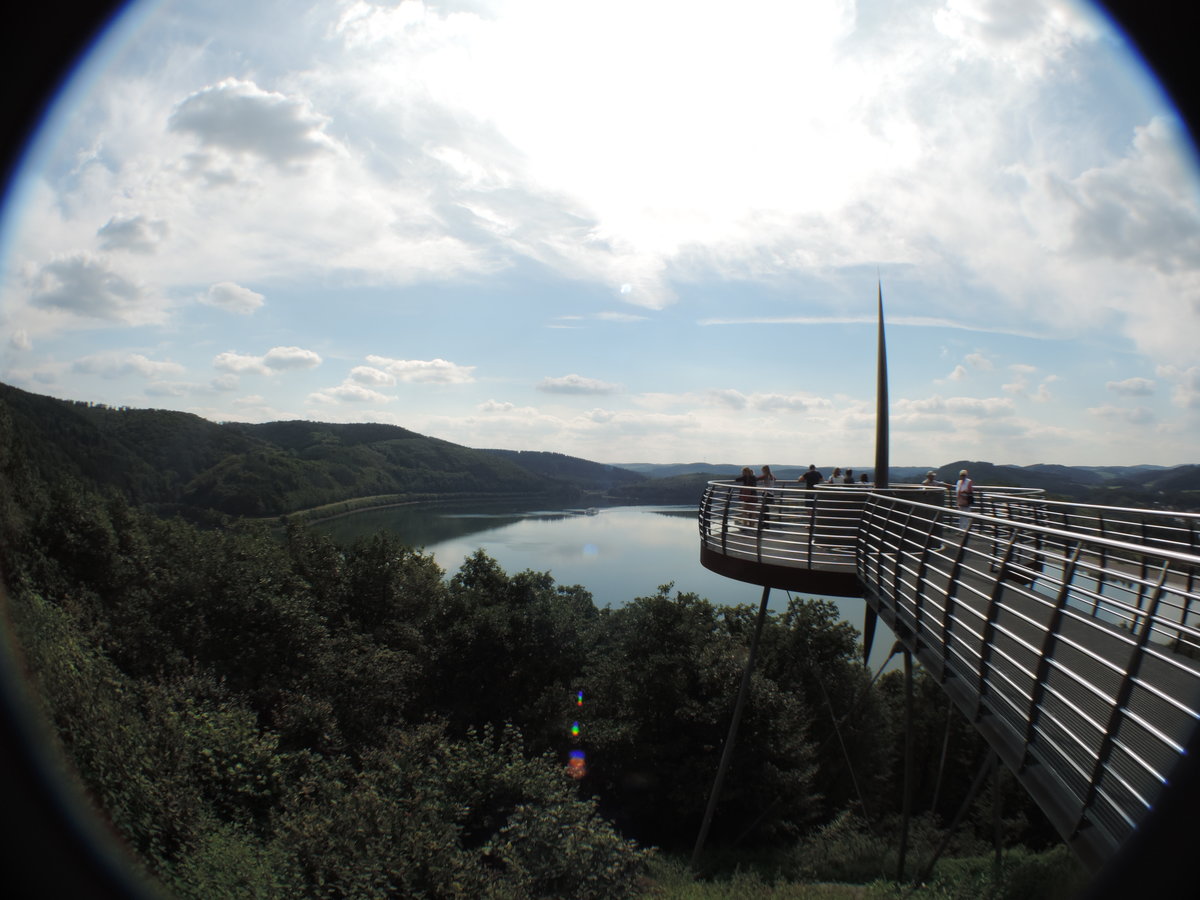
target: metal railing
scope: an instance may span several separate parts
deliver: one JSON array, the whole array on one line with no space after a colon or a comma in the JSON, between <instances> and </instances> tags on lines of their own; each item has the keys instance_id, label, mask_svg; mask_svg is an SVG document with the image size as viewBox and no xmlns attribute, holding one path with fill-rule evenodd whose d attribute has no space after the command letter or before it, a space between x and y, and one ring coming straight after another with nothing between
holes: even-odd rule
<instances>
[{"instance_id":1,"label":"metal railing","mask_svg":"<svg viewBox=\"0 0 1200 900\"><path fill-rule=\"evenodd\" d=\"M1200 515L1043 501L1036 491L977 486L979 501L969 513L948 508L945 489L904 485L878 492L868 485L760 489L713 481L699 509L702 553L742 561L757 584L778 585L783 577L839 572L943 686L1085 862L1097 867L1125 841L1153 807L1200 719Z\"/></svg>"},{"instance_id":2,"label":"metal railing","mask_svg":"<svg viewBox=\"0 0 1200 900\"><path fill-rule=\"evenodd\" d=\"M945 506L951 502L952 492L940 486L896 485L879 492L870 484L853 485L821 484L812 489L781 482L769 488L745 486L731 481L710 481L700 503L699 528L703 545L714 553L759 564L851 574L856 572L855 548L864 507L872 496L905 496L924 505ZM976 490L979 510L991 511L1003 490L1006 502L1015 503L1041 495L1041 490L979 486Z\"/></svg>"},{"instance_id":3,"label":"metal railing","mask_svg":"<svg viewBox=\"0 0 1200 900\"><path fill-rule=\"evenodd\" d=\"M858 546L858 575L868 602L949 693L1085 861L1098 866L1129 837L1155 803L1200 719L1200 614L1196 584L1200 556L1180 550L1190 517L1133 510L1067 509L1071 504L1040 504L1024 499L996 503L1005 515L936 511L900 498L875 496L864 507ZM1109 536L1116 521L1156 536L1152 545Z\"/></svg>"}]
</instances>

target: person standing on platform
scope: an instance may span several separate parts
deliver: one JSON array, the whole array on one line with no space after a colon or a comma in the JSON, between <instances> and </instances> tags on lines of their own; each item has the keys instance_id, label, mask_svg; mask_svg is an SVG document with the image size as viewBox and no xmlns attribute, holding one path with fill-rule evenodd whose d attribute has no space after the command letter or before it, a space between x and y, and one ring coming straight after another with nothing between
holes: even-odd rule
<instances>
[{"instance_id":1,"label":"person standing on platform","mask_svg":"<svg viewBox=\"0 0 1200 900\"><path fill-rule=\"evenodd\" d=\"M810 464L808 470L801 476L806 488L810 493L808 497L808 505L811 509L815 502L815 498L811 492L814 492L817 485L823 481L823 476L814 464Z\"/></svg>"},{"instance_id":2,"label":"person standing on platform","mask_svg":"<svg viewBox=\"0 0 1200 900\"><path fill-rule=\"evenodd\" d=\"M969 520L965 513L969 511L974 502L974 482L969 478L968 469L962 469L959 474L959 478L954 488L957 507L959 511L959 527L965 530Z\"/></svg>"},{"instance_id":3,"label":"person standing on platform","mask_svg":"<svg viewBox=\"0 0 1200 900\"><path fill-rule=\"evenodd\" d=\"M740 492L740 498L742 509L741 520L746 523L751 522L752 511L757 502L757 489L758 480L751 468L747 466L742 469L740 477L734 482L744 485Z\"/></svg>"},{"instance_id":4,"label":"person standing on platform","mask_svg":"<svg viewBox=\"0 0 1200 900\"><path fill-rule=\"evenodd\" d=\"M847 468L843 480L842 480L844 484L853 485L855 481L852 468Z\"/></svg>"},{"instance_id":5,"label":"person standing on platform","mask_svg":"<svg viewBox=\"0 0 1200 900\"><path fill-rule=\"evenodd\" d=\"M763 465L761 470L762 474L757 477L759 486L765 489L762 498L762 516L765 522L767 518L767 510L770 503L774 498L774 494L770 489L776 485L777 480L771 471L769 465Z\"/></svg>"}]
</instances>

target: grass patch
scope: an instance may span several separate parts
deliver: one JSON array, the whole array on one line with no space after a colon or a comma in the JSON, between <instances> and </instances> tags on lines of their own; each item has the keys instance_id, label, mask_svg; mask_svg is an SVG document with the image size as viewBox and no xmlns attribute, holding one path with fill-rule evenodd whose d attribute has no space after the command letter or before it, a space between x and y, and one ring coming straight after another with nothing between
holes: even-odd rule
<instances>
[{"instance_id":1,"label":"grass patch","mask_svg":"<svg viewBox=\"0 0 1200 900\"><path fill-rule=\"evenodd\" d=\"M1087 885L1087 874L1063 845L1038 854L1017 846L1004 852L998 871L991 853L941 860L925 885L901 885L881 877L862 882L798 879L764 874L764 867L740 869L707 880L693 876L685 859L660 855L652 859L645 880L645 897L660 900L844 900L992 900L1063 900L1080 895ZM781 856L777 870L782 872L787 860Z\"/></svg>"}]
</instances>

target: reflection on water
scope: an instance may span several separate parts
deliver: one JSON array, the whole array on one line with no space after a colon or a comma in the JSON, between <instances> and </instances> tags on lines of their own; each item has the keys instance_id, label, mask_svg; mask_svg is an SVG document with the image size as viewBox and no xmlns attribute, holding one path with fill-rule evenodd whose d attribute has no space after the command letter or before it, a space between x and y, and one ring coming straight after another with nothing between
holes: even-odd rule
<instances>
[{"instance_id":1,"label":"reflection on water","mask_svg":"<svg viewBox=\"0 0 1200 900\"><path fill-rule=\"evenodd\" d=\"M409 506L358 513L313 526L340 541L348 541L388 528L409 545L426 549L449 575L455 573L464 559L481 547L511 575L524 570L549 571L559 585L580 584L590 591L597 606L620 606L637 597L654 594L659 586L673 581L675 591L693 592L717 604L758 604L762 589L717 575L700 566L696 506L647 506L603 508L596 510L523 510L501 504L483 505L477 502L470 505ZM828 598L837 604L843 617L861 631L864 605L862 599ZM871 664L881 664L893 640L881 622ZM769 608L780 612L787 606L787 592L772 591Z\"/></svg>"}]
</instances>

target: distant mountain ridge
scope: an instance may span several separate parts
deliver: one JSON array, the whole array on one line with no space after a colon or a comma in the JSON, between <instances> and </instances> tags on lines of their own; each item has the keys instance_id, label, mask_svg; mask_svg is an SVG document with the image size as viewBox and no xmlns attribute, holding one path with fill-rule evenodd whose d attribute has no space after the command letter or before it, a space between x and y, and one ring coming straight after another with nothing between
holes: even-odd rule
<instances>
[{"instance_id":1,"label":"distant mountain ridge","mask_svg":"<svg viewBox=\"0 0 1200 900\"><path fill-rule=\"evenodd\" d=\"M703 463L610 465L552 452L469 448L396 426L376 423L337 424L295 420L257 424L212 422L192 414L166 410L119 408L43 396L0 384L0 428L10 430L18 447L49 482L68 476L97 486L119 490L136 503L202 520L213 515L271 517L342 504L342 511L373 505L460 496L541 498L570 504L635 503L696 503L709 480L736 477L741 465ZM1115 505L1200 509L1200 466L1087 467L1040 464L1023 467L962 460L933 467L941 481L952 482L961 468L968 468L979 485L1043 487L1049 497ZM920 481L928 467L892 467L888 475L893 483ZM776 477L786 481L798 478L808 465L771 465ZM873 474L868 465L855 472Z\"/></svg>"},{"instance_id":2,"label":"distant mountain ridge","mask_svg":"<svg viewBox=\"0 0 1200 900\"><path fill-rule=\"evenodd\" d=\"M552 497L569 503L581 499L586 479L559 478L525 468L501 454L475 450L390 425L290 421L259 424L214 423L192 414L164 410L115 408L42 396L0 384L0 426L11 430L18 447L48 482L72 477L95 486L119 490L135 502L201 519L210 514L259 517L276 516L347 501L378 498L378 502L462 495ZM608 480L641 478L634 473L609 474Z\"/></svg>"}]
</instances>

